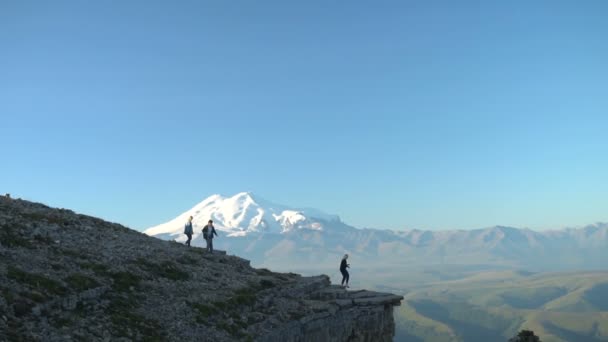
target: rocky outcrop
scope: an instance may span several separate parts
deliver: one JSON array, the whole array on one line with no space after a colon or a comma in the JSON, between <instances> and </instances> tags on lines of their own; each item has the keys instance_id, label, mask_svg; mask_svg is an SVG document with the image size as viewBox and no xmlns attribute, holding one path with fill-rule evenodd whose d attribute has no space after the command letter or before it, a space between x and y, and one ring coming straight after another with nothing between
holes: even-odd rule
<instances>
[{"instance_id":1,"label":"rocky outcrop","mask_svg":"<svg viewBox=\"0 0 608 342\"><path fill-rule=\"evenodd\" d=\"M259 340L263 341L359 341L393 341L394 331L393 306L399 305L403 297L391 294L380 293L362 290L353 292L347 291L339 286L330 286L328 278L324 276L318 278L319 289L314 291L310 294L308 304L312 307L314 314L306 316L296 321L291 322L280 328L266 334Z\"/></svg>"},{"instance_id":2,"label":"rocky outcrop","mask_svg":"<svg viewBox=\"0 0 608 342\"><path fill-rule=\"evenodd\" d=\"M330 284L328 276L306 277L291 273L277 273L264 269L253 269L247 260L221 252L210 254L201 249L158 240L116 224L62 209L53 209L40 204L0 196L0 340L17 341L234 341L391 341L394 333L393 306L399 304L402 298L391 294L366 291L348 291Z\"/></svg>"}]
</instances>

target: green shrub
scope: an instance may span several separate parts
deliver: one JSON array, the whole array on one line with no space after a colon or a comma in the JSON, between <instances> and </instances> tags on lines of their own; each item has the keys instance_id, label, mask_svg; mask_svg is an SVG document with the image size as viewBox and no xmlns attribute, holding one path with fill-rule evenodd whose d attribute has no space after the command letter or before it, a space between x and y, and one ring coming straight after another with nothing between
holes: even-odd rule
<instances>
[{"instance_id":1,"label":"green shrub","mask_svg":"<svg viewBox=\"0 0 608 342\"><path fill-rule=\"evenodd\" d=\"M98 287L99 283L93 279L84 275L75 273L65 278L64 281L72 288L78 291L82 291L93 288Z\"/></svg>"},{"instance_id":2,"label":"green shrub","mask_svg":"<svg viewBox=\"0 0 608 342\"><path fill-rule=\"evenodd\" d=\"M250 306L254 304L256 300L256 295L253 288L243 288L236 291L235 290L235 294L228 302L234 306Z\"/></svg>"},{"instance_id":3,"label":"green shrub","mask_svg":"<svg viewBox=\"0 0 608 342\"><path fill-rule=\"evenodd\" d=\"M180 257L179 262L184 264L191 265L197 265L198 263L198 259L196 259L188 255L184 255Z\"/></svg>"},{"instance_id":4,"label":"green shrub","mask_svg":"<svg viewBox=\"0 0 608 342\"><path fill-rule=\"evenodd\" d=\"M133 296L123 297L125 296L116 296L111 299L110 304L106 310L106 313L109 317L112 324L112 331L114 335L127 338L131 340L139 340L155 342L166 341L166 334L157 322L136 313L135 310L139 304Z\"/></svg>"},{"instance_id":5,"label":"green shrub","mask_svg":"<svg viewBox=\"0 0 608 342\"><path fill-rule=\"evenodd\" d=\"M241 329L240 325L234 324L229 324L226 322L221 322L217 324L217 327L227 332L234 337L243 338L247 337L248 335L242 332L241 333Z\"/></svg>"},{"instance_id":6,"label":"green shrub","mask_svg":"<svg viewBox=\"0 0 608 342\"><path fill-rule=\"evenodd\" d=\"M202 304L203 303L188 302L188 303L192 308L196 310L198 314L204 318L217 314L219 312L217 308L215 306Z\"/></svg>"},{"instance_id":7,"label":"green shrub","mask_svg":"<svg viewBox=\"0 0 608 342\"><path fill-rule=\"evenodd\" d=\"M28 273L9 265L7 274L8 278L20 283L36 289L43 290L55 295L64 295L67 293L67 289L58 282L39 274Z\"/></svg>"},{"instance_id":8,"label":"green shrub","mask_svg":"<svg viewBox=\"0 0 608 342\"><path fill-rule=\"evenodd\" d=\"M212 304L217 308L222 311L224 311L228 309L228 303L226 302L217 301Z\"/></svg>"},{"instance_id":9,"label":"green shrub","mask_svg":"<svg viewBox=\"0 0 608 342\"><path fill-rule=\"evenodd\" d=\"M275 274L269 270L265 268L260 268L262 269L257 269L255 270L256 274L263 276L269 276Z\"/></svg>"},{"instance_id":10,"label":"green shrub","mask_svg":"<svg viewBox=\"0 0 608 342\"><path fill-rule=\"evenodd\" d=\"M49 245L54 243L54 242L50 237L46 236L38 235L33 236L33 237L36 242L37 245L42 244L44 244Z\"/></svg>"},{"instance_id":11,"label":"green shrub","mask_svg":"<svg viewBox=\"0 0 608 342\"><path fill-rule=\"evenodd\" d=\"M271 281L266 279L262 279L260 282L260 285L262 289L266 289L275 287L276 286L274 282Z\"/></svg>"},{"instance_id":12,"label":"green shrub","mask_svg":"<svg viewBox=\"0 0 608 342\"><path fill-rule=\"evenodd\" d=\"M141 279L137 276L132 273L128 272L116 272L114 273L110 273L111 278L113 279L113 283L112 288L116 291L121 292L125 292L129 291L131 287L138 287L140 283Z\"/></svg>"},{"instance_id":13,"label":"green shrub","mask_svg":"<svg viewBox=\"0 0 608 342\"><path fill-rule=\"evenodd\" d=\"M80 267L91 270L96 274L99 275L104 275L104 276L109 274L107 266L102 264L94 263L90 262L86 262L84 263L79 263Z\"/></svg>"},{"instance_id":14,"label":"green shrub","mask_svg":"<svg viewBox=\"0 0 608 342\"><path fill-rule=\"evenodd\" d=\"M64 217L63 216L49 213L29 212L27 213L21 213L21 217L28 220L35 221L43 221L47 223L55 224L60 225L67 225L70 223L69 220Z\"/></svg>"},{"instance_id":15,"label":"green shrub","mask_svg":"<svg viewBox=\"0 0 608 342\"><path fill-rule=\"evenodd\" d=\"M19 293L21 296L29 299L33 301L38 303L42 303L46 301L47 297L41 293L36 291L30 291L32 292L27 291L23 291Z\"/></svg>"},{"instance_id":16,"label":"green shrub","mask_svg":"<svg viewBox=\"0 0 608 342\"><path fill-rule=\"evenodd\" d=\"M9 226L9 224L5 224L0 227L0 244L7 247L12 248L19 247L31 249L36 247L27 239L26 239L15 232L13 226Z\"/></svg>"},{"instance_id":17,"label":"green shrub","mask_svg":"<svg viewBox=\"0 0 608 342\"><path fill-rule=\"evenodd\" d=\"M190 274L186 272L181 270L177 265L169 261L166 261L160 264L153 263L146 260L142 258L140 258L135 261L142 269L155 276L165 278L176 281L184 281L190 279Z\"/></svg>"},{"instance_id":18,"label":"green shrub","mask_svg":"<svg viewBox=\"0 0 608 342\"><path fill-rule=\"evenodd\" d=\"M50 322L54 327L60 329L62 328L71 326L73 322L72 320L66 317L56 317L58 318L51 319Z\"/></svg>"},{"instance_id":19,"label":"green shrub","mask_svg":"<svg viewBox=\"0 0 608 342\"><path fill-rule=\"evenodd\" d=\"M15 299L15 295L14 294L9 288L3 287L2 286L1 291L2 295L7 303L10 304L12 304L13 303Z\"/></svg>"},{"instance_id":20,"label":"green shrub","mask_svg":"<svg viewBox=\"0 0 608 342\"><path fill-rule=\"evenodd\" d=\"M76 259L86 259L89 257L83 252L78 250L68 249L61 249L57 248L55 251L59 254Z\"/></svg>"}]
</instances>

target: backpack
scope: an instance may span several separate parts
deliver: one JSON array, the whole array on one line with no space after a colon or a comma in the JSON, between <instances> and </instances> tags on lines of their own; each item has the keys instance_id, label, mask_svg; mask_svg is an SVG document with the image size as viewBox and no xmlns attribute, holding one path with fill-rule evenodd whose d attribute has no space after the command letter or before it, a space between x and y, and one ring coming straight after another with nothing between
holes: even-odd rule
<instances>
[{"instance_id":1,"label":"backpack","mask_svg":"<svg viewBox=\"0 0 608 342\"><path fill-rule=\"evenodd\" d=\"M205 240L208 239L208 234L209 230L208 226L205 226L202 230L203 236Z\"/></svg>"}]
</instances>

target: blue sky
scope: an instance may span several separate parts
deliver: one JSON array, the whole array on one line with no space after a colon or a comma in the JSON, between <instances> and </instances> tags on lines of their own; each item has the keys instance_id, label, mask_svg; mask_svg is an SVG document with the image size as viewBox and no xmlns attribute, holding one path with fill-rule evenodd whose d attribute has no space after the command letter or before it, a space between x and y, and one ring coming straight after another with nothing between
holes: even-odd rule
<instances>
[{"instance_id":1,"label":"blue sky","mask_svg":"<svg viewBox=\"0 0 608 342\"><path fill-rule=\"evenodd\" d=\"M608 3L604 1L391 1L385 2L329 1L121 1L75 2L1 1L0 6L0 192L100 216L139 229L169 220L209 195L251 191L273 201L296 206L310 206L341 215L345 221L359 227L444 229L485 227L498 224L541 229L608 221L608 20Z\"/></svg>"}]
</instances>

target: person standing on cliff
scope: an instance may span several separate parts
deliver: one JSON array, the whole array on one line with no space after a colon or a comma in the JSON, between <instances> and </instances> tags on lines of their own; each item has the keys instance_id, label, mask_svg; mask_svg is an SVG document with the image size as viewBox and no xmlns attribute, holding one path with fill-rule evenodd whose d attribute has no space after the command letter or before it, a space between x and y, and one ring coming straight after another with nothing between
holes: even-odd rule
<instances>
[{"instance_id":1,"label":"person standing on cliff","mask_svg":"<svg viewBox=\"0 0 608 342\"><path fill-rule=\"evenodd\" d=\"M348 256L346 253L342 259L340 266L340 271L343 276L341 284L343 286L346 288L349 288L348 281L349 283L349 274L347 270L350 266L347 262Z\"/></svg>"},{"instance_id":2,"label":"person standing on cliff","mask_svg":"<svg viewBox=\"0 0 608 342\"><path fill-rule=\"evenodd\" d=\"M206 240L207 246L207 250L211 253L213 253L213 241L214 235L218 237L218 235L213 225L213 221L209 220L207 225L202 229L204 239Z\"/></svg>"},{"instance_id":3,"label":"person standing on cliff","mask_svg":"<svg viewBox=\"0 0 608 342\"><path fill-rule=\"evenodd\" d=\"M190 246L193 233L193 227L192 222L193 218L194 217L190 216L184 228L184 233L188 238L186 242L185 243L186 246Z\"/></svg>"}]
</instances>

